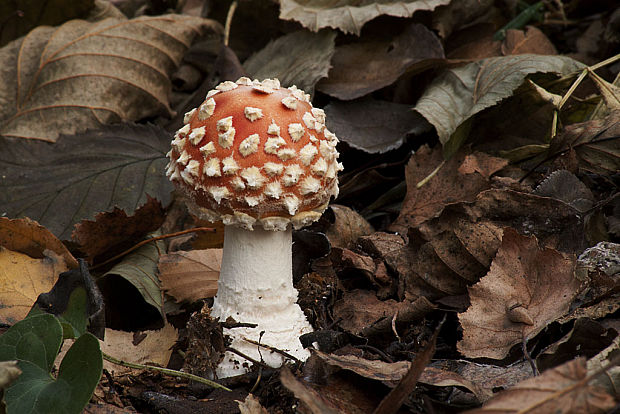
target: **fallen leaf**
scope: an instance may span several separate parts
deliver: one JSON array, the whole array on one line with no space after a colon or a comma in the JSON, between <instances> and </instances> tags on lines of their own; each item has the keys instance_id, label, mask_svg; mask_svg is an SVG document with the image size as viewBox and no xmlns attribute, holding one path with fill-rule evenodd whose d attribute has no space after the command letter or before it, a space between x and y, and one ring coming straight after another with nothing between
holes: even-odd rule
<instances>
[{"instance_id":1,"label":"fallen leaf","mask_svg":"<svg viewBox=\"0 0 620 414\"><path fill-rule=\"evenodd\" d=\"M49 291L57 280L59 274L67 270L67 265L63 259L51 252L49 256L41 258L33 258L25 254L13 251L0 246L0 304L0 323L12 325L26 317L39 295Z\"/></svg>"},{"instance_id":2,"label":"fallen leaf","mask_svg":"<svg viewBox=\"0 0 620 414\"><path fill-rule=\"evenodd\" d=\"M165 251L164 243L160 240L146 244L130 253L98 279L98 283L102 284L102 291L105 295L114 294L113 281L113 276L119 276L133 285L139 292L145 302L152 306L159 312L162 317L164 316L162 292L160 286L161 283L157 275L157 265L161 252ZM105 286L108 284L112 284L112 286Z\"/></svg>"},{"instance_id":3,"label":"fallen leaf","mask_svg":"<svg viewBox=\"0 0 620 414\"><path fill-rule=\"evenodd\" d=\"M72 136L63 136L54 145L28 140L11 141L0 137L0 213L13 217L29 217L36 220L61 239L69 239L74 225L84 219L92 219L96 213L118 207L130 214L147 202L147 194L160 200L164 206L170 202L173 186L165 176L166 154L170 146L170 135L159 127L148 125L113 125Z\"/></svg>"},{"instance_id":4,"label":"fallen leaf","mask_svg":"<svg viewBox=\"0 0 620 414\"><path fill-rule=\"evenodd\" d=\"M163 328L159 330L137 332L126 332L114 330L109 328L105 330L105 340L100 342L102 352L122 361L133 363L146 365L151 364L162 367L167 367L172 351L172 349L178 338L178 331L171 324L166 324ZM131 372L132 369L121 365L114 364L106 360L104 362L104 369L115 375L121 375L125 373ZM139 337L139 342L134 340Z\"/></svg>"},{"instance_id":5,"label":"fallen leaf","mask_svg":"<svg viewBox=\"0 0 620 414\"><path fill-rule=\"evenodd\" d=\"M164 213L161 203L147 195L147 202L138 208L133 215L129 216L116 206L112 212L103 212L96 215L94 221L84 220L76 225L71 238L78 243L81 251L85 253L91 264L96 258L115 246L121 246L128 248L143 239L145 235L158 229L164 221ZM118 249L113 253L119 253Z\"/></svg>"},{"instance_id":6,"label":"fallen leaf","mask_svg":"<svg viewBox=\"0 0 620 414\"><path fill-rule=\"evenodd\" d=\"M207 250L179 251L161 256L158 263L159 277L163 290L178 302L194 302L200 299L215 297L217 289L222 257L222 249L205 249Z\"/></svg>"},{"instance_id":7,"label":"fallen leaf","mask_svg":"<svg viewBox=\"0 0 620 414\"><path fill-rule=\"evenodd\" d=\"M248 394L244 401L237 401L239 406L239 410L241 414L269 414L267 410L262 406L257 398L251 394Z\"/></svg>"},{"instance_id":8,"label":"fallen leaf","mask_svg":"<svg viewBox=\"0 0 620 414\"><path fill-rule=\"evenodd\" d=\"M616 173L620 168L620 111L613 111L603 119L588 121L567 126L561 134L555 138L552 144L552 150L563 151L571 150L575 152L581 169L598 174L607 175Z\"/></svg>"},{"instance_id":9,"label":"fallen leaf","mask_svg":"<svg viewBox=\"0 0 620 414\"><path fill-rule=\"evenodd\" d=\"M342 319L338 324L345 331L361 336L393 335L393 324L397 329L403 326L408 326L422 320L426 314L434 310L435 306L423 297L412 302L407 300L400 302L390 299L381 302L372 291L358 289L346 294L333 305L334 320Z\"/></svg>"},{"instance_id":10,"label":"fallen leaf","mask_svg":"<svg viewBox=\"0 0 620 414\"><path fill-rule=\"evenodd\" d=\"M144 16L130 20L108 19L95 23L75 19L58 27L40 26L24 37L0 49L0 61L6 62L0 69L0 101L4 103L0 108L0 135L49 141L54 142L60 133L71 134L107 123L141 119L158 115L171 115L167 100L171 87L168 76L179 62L195 36L208 30L215 31L219 25L213 21L189 16L171 14L160 16Z\"/></svg>"},{"instance_id":11,"label":"fallen leaf","mask_svg":"<svg viewBox=\"0 0 620 414\"><path fill-rule=\"evenodd\" d=\"M365 41L338 46L331 62L332 67L327 78L320 81L317 85L318 90L331 96L344 100L349 100L361 97L391 84L406 72L418 72L433 66L444 58L443 48L435 34L421 24L412 24L396 37L378 41Z\"/></svg>"},{"instance_id":12,"label":"fallen leaf","mask_svg":"<svg viewBox=\"0 0 620 414\"><path fill-rule=\"evenodd\" d=\"M594 202L594 197L591 191L573 174L566 170L557 170L553 172L537 186L533 193L535 194L560 200L571 206L581 213L588 211L592 206Z\"/></svg>"},{"instance_id":13,"label":"fallen leaf","mask_svg":"<svg viewBox=\"0 0 620 414\"><path fill-rule=\"evenodd\" d=\"M587 363L588 373L592 374L604 368L609 366L610 363L613 363L613 357L620 352L620 335L618 335L610 345L588 361ZM605 390L617 399L620 397L620 366L617 365L608 369L605 375L598 376L592 380L591 385L597 386Z\"/></svg>"},{"instance_id":14,"label":"fallen leaf","mask_svg":"<svg viewBox=\"0 0 620 414\"><path fill-rule=\"evenodd\" d=\"M339 140L348 144L353 148L372 154L382 153L399 148L403 145L408 134L420 134L430 129L428 122L416 112L411 111L410 105L400 104L387 101L375 100L371 98L366 98L349 102L333 101L324 108L327 116L326 120L328 128L338 136Z\"/></svg>"},{"instance_id":15,"label":"fallen leaf","mask_svg":"<svg viewBox=\"0 0 620 414\"><path fill-rule=\"evenodd\" d=\"M511 388L501 392L484 404L482 408L466 411L464 414L517 413L545 414L550 412L561 414L579 414L586 413L591 414L604 413L616 406L613 397L598 388L588 385L586 362L584 358L578 358L558 367L544 372L540 376L525 380Z\"/></svg>"},{"instance_id":16,"label":"fallen leaf","mask_svg":"<svg viewBox=\"0 0 620 414\"><path fill-rule=\"evenodd\" d=\"M459 1L453 1L446 5L438 8L432 13L432 26L437 32L442 39L446 39L454 32L464 26L468 26L479 20L493 10L494 2L491 0L463 0Z\"/></svg>"},{"instance_id":17,"label":"fallen leaf","mask_svg":"<svg viewBox=\"0 0 620 414\"><path fill-rule=\"evenodd\" d=\"M337 28L345 33L352 33L360 36L363 24L381 15L387 15L399 17L409 17L419 10L433 10L438 6L448 4L450 0L404 0L396 2L389 0L378 0L361 2L350 0L328 0L317 3L309 0L280 0L280 18L284 20L295 20L313 32L325 27Z\"/></svg>"},{"instance_id":18,"label":"fallen leaf","mask_svg":"<svg viewBox=\"0 0 620 414\"><path fill-rule=\"evenodd\" d=\"M78 268L78 262L69 251L64 244L51 233L48 229L36 222L28 218L22 219L11 219L4 217L0 217L0 245L10 250L23 253L34 258L42 258L46 257L45 251L48 250L63 258L63 259L70 268Z\"/></svg>"},{"instance_id":19,"label":"fallen leaf","mask_svg":"<svg viewBox=\"0 0 620 414\"><path fill-rule=\"evenodd\" d=\"M416 227L425 221L439 215L447 204L473 200L480 191L490 188L489 176L506 166L506 160L478 153L468 155L462 152L442 164L444 159L440 147L431 150L428 146L422 146L411 157L406 167L405 174L407 185L407 193L399 216L391 226L391 230L406 233L406 227ZM436 173L420 187L417 185L437 169Z\"/></svg>"},{"instance_id":20,"label":"fallen leaf","mask_svg":"<svg viewBox=\"0 0 620 414\"><path fill-rule=\"evenodd\" d=\"M287 87L294 85L308 93L312 93L317 82L328 74L331 59L334 52L334 41L337 33L330 31L324 31L318 34L305 31L299 31L288 34L270 42L266 47L257 52L244 62L244 68L251 77L260 79L273 78L279 79L282 85Z\"/></svg>"},{"instance_id":21,"label":"fallen leaf","mask_svg":"<svg viewBox=\"0 0 620 414\"><path fill-rule=\"evenodd\" d=\"M417 103L414 109L423 115L436 129L446 157L453 155L462 145L466 136L463 129L467 120L484 109L494 106L504 99L510 97L523 82L528 75L535 73L552 73L560 75L568 75L582 69L582 64L567 57L526 54L515 56L495 57L481 60L456 69L448 69L433 80Z\"/></svg>"},{"instance_id":22,"label":"fallen leaf","mask_svg":"<svg viewBox=\"0 0 620 414\"><path fill-rule=\"evenodd\" d=\"M481 358L504 359L512 346L532 338L550 323L566 313L570 304L580 289L581 283L575 276L575 258L552 249L539 247L536 237L521 236L514 229L506 228L504 232L501 245L488 273L476 284L468 288L470 297L471 305L465 313L458 314L463 330L463 339L456 344L459 352L470 358Z\"/></svg>"},{"instance_id":23,"label":"fallen leaf","mask_svg":"<svg viewBox=\"0 0 620 414\"><path fill-rule=\"evenodd\" d=\"M554 45L542 31L534 26L528 26L523 30L510 29L506 31L506 36L501 45L501 51L503 55L537 54L540 55L556 55L557 51Z\"/></svg>"},{"instance_id":24,"label":"fallen leaf","mask_svg":"<svg viewBox=\"0 0 620 414\"><path fill-rule=\"evenodd\" d=\"M374 232L373 226L358 213L346 206L332 203L329 207L334 215L334 223L326 230L326 235L332 247L341 247L343 248L350 247L356 242L359 237L370 234Z\"/></svg>"}]
</instances>

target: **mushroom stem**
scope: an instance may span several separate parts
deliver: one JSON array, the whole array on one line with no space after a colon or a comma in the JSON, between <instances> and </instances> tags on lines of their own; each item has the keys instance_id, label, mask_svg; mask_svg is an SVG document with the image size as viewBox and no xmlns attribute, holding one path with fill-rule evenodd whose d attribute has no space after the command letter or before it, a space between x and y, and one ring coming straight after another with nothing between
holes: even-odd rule
<instances>
[{"instance_id":1,"label":"mushroom stem","mask_svg":"<svg viewBox=\"0 0 620 414\"><path fill-rule=\"evenodd\" d=\"M289 225L286 231L267 231L256 227L253 231L231 226L226 226L225 230L224 247L217 295L211 312L213 317L219 317L222 322L231 317L237 322L258 324L256 328L245 327L226 329L224 333L232 338L231 347L257 360L261 360L272 367L280 367L284 361L282 356L244 340L246 338L285 351L301 360L306 360L310 353L303 348L298 337L313 330L297 303L297 293L292 282L292 231ZM215 373L220 378L243 374L249 370L248 361L228 351ZM265 331L261 338L260 331Z\"/></svg>"}]
</instances>

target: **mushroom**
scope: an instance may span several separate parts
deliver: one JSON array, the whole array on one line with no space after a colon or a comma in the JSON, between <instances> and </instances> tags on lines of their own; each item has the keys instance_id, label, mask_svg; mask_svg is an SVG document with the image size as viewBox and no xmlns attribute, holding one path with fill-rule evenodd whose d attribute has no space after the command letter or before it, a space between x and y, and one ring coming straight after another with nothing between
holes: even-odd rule
<instances>
[{"instance_id":1,"label":"mushroom","mask_svg":"<svg viewBox=\"0 0 620 414\"><path fill-rule=\"evenodd\" d=\"M268 79L261 82L243 77L235 82L225 81L209 91L204 102L185 116L185 125L175 133L166 174L184 196L190 212L201 219L223 222L225 226L224 247L218 289L211 312L212 316L224 321L231 317L238 322L256 324L256 328L242 327L225 329L225 334L232 338L231 347L252 358L273 367L280 367L284 361L283 356L251 343L247 339L282 350L302 361L310 354L300 343L299 336L313 330L297 302L297 293L292 282L292 228L298 229L318 220L328 205L330 197L338 194L337 172L342 169L336 149L337 137L325 127L324 110L312 107L309 95L294 86L283 89L277 79ZM218 378L242 374L249 370L249 362L235 353L227 352L215 371Z\"/></svg>"}]
</instances>

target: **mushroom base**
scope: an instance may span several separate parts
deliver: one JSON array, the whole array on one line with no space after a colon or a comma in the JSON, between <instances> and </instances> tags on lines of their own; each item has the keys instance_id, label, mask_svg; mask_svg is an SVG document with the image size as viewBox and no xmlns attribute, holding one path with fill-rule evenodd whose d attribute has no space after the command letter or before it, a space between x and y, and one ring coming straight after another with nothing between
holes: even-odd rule
<instances>
[{"instance_id":1,"label":"mushroom base","mask_svg":"<svg viewBox=\"0 0 620 414\"><path fill-rule=\"evenodd\" d=\"M292 285L292 232L290 225L286 231L268 231L257 228L252 231L226 225L223 255L218 288L211 314L223 321L231 316L236 322L258 324L255 328L233 328L224 330L224 334L232 338L231 347L252 358L273 367L280 367L284 361L283 356L266 348L247 342L246 338L272 347L284 351L302 361L309 357L309 351L303 348L298 337L313 330L297 303L297 292ZM216 375L221 378L239 375L248 371L253 363L232 352L226 352L223 360L217 368Z\"/></svg>"}]
</instances>

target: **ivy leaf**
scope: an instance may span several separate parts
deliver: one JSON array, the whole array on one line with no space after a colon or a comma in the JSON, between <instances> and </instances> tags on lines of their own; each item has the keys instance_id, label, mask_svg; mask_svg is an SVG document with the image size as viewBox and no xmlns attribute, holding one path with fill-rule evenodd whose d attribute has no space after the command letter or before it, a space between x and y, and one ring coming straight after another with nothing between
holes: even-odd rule
<instances>
[{"instance_id":1,"label":"ivy leaf","mask_svg":"<svg viewBox=\"0 0 620 414\"><path fill-rule=\"evenodd\" d=\"M129 125L113 125L71 136L62 136L55 145L33 141L0 139L0 216L19 217L29 217L37 221L63 240L70 239L73 225L84 219L92 219L96 213L119 207L131 215L139 207L147 202L147 194L158 199L165 205L169 203L172 187L164 172L170 137L166 131L153 125Z\"/></svg>"}]
</instances>

